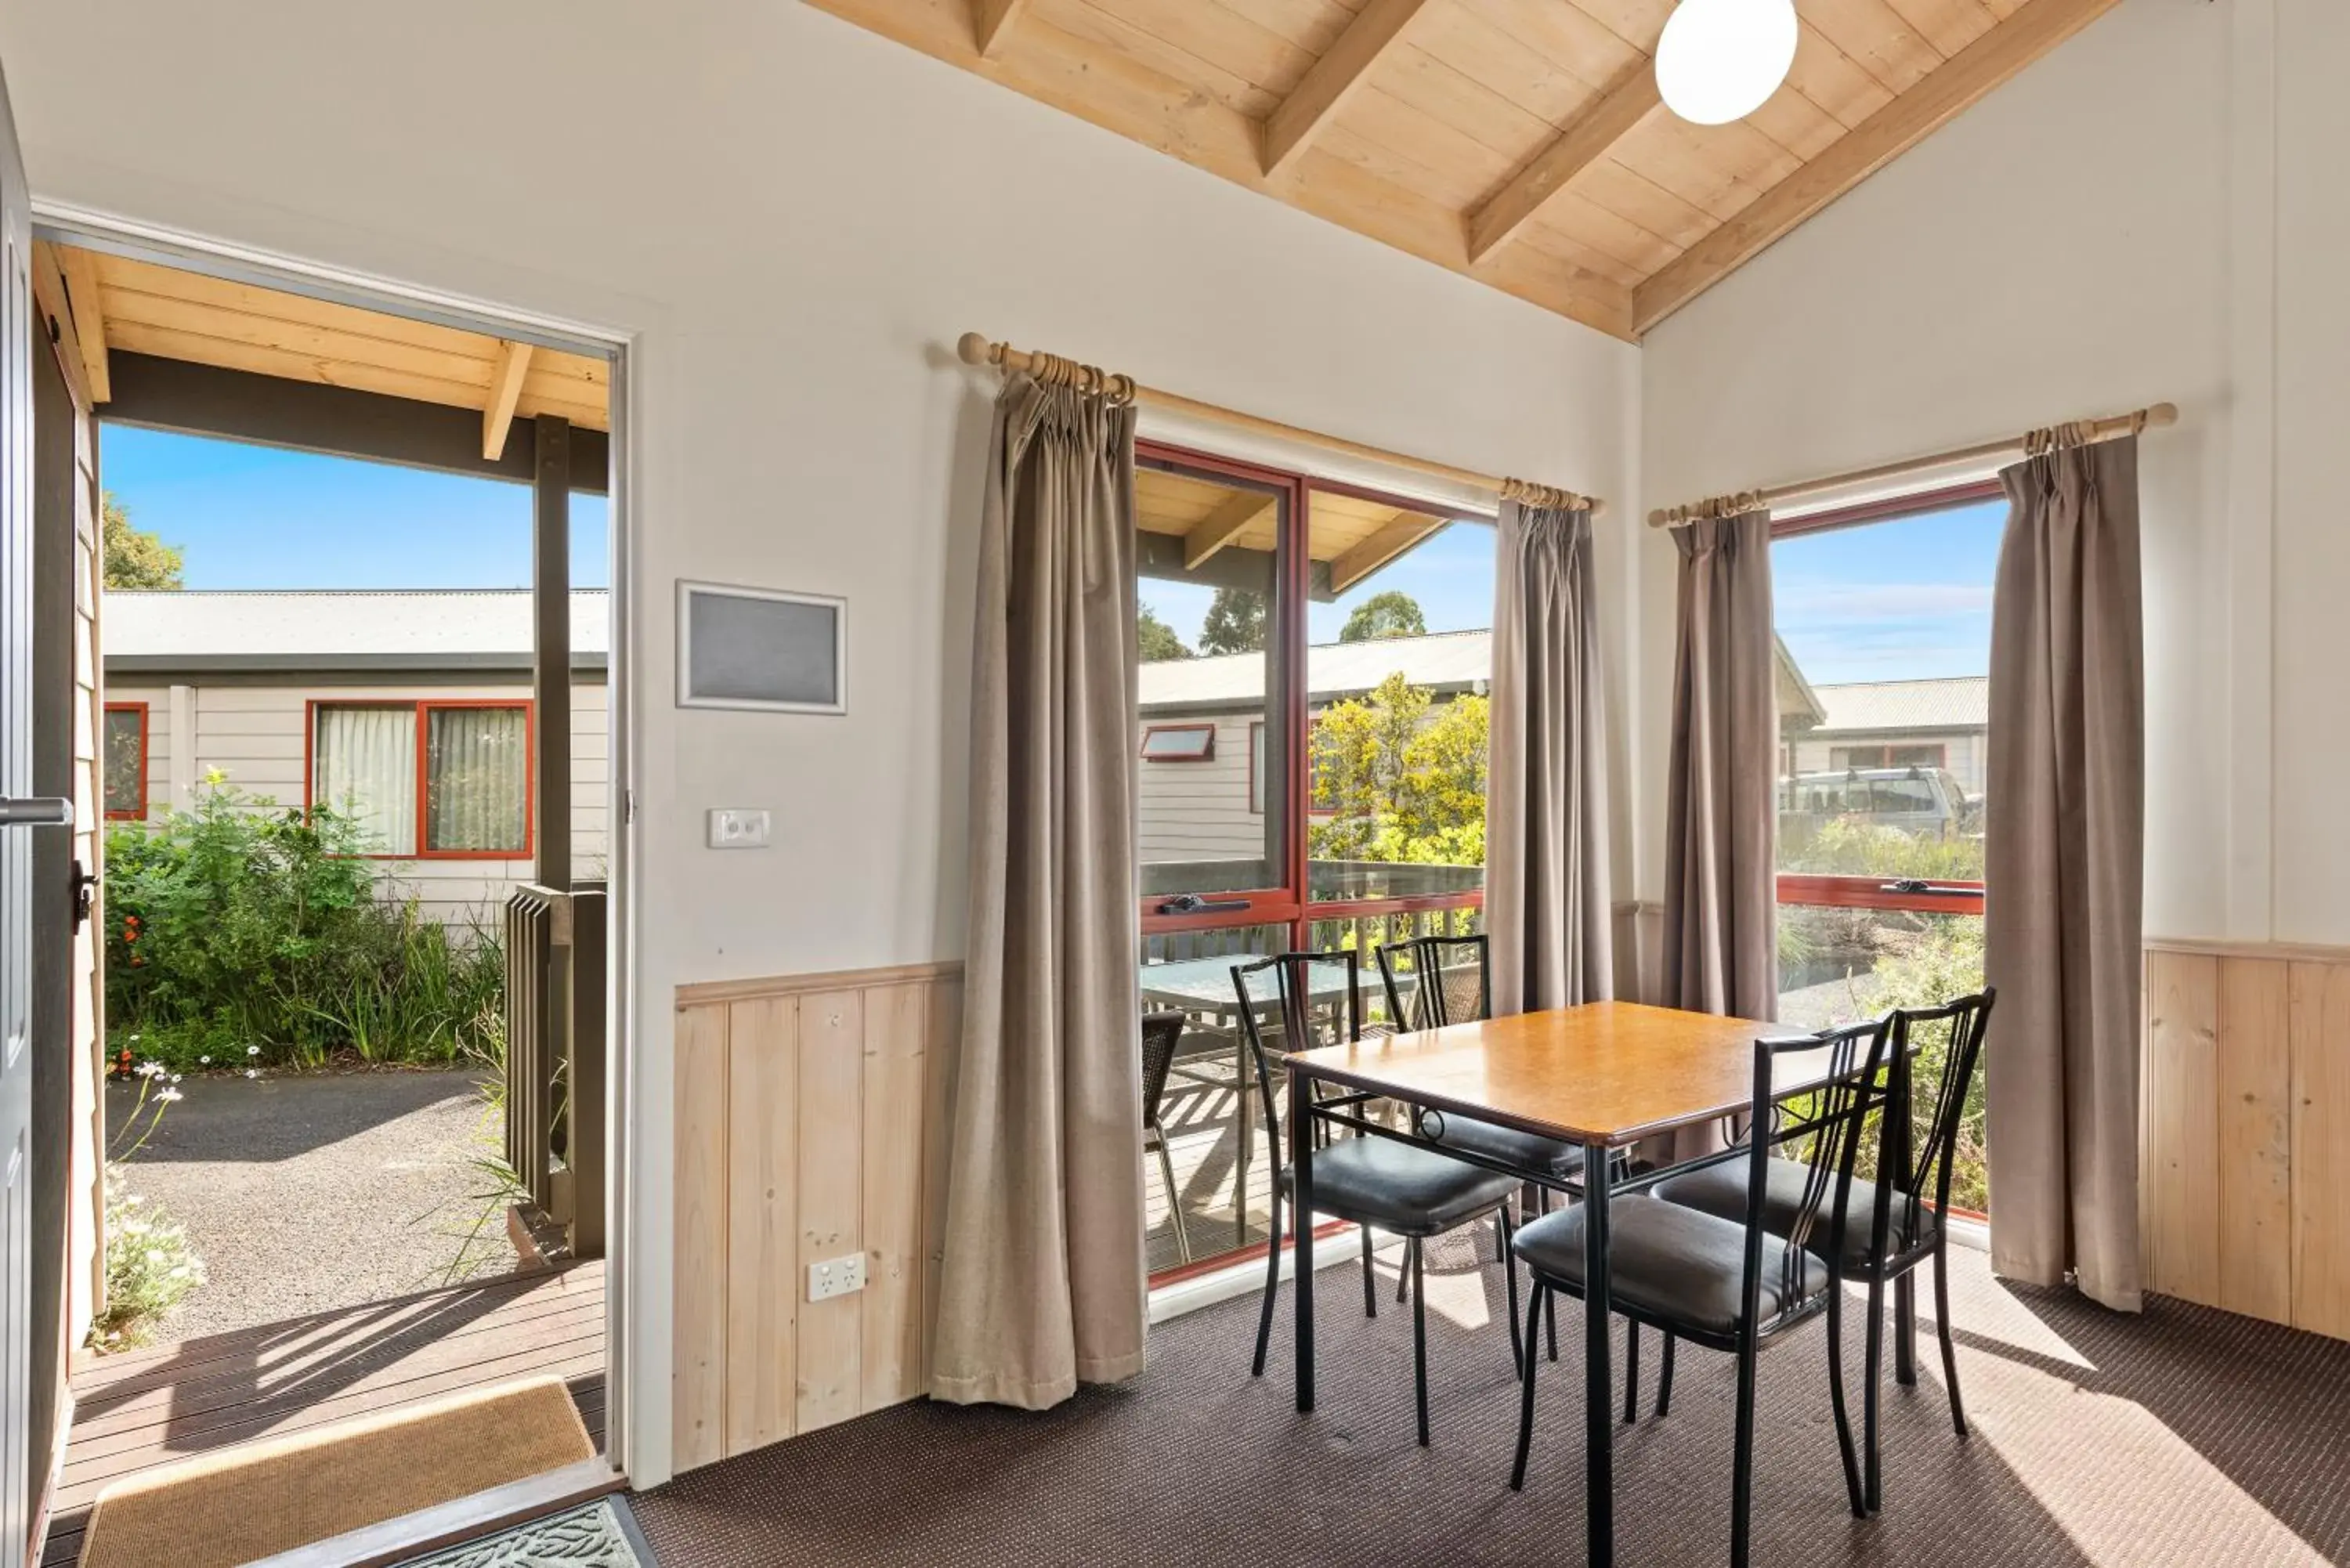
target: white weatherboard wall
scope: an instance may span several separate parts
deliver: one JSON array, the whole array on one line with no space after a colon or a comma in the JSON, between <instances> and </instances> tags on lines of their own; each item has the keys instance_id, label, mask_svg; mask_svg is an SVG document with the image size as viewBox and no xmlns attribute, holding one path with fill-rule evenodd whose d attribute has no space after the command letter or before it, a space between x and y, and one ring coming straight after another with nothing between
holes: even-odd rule
<instances>
[{"instance_id":1,"label":"white weatherboard wall","mask_svg":"<svg viewBox=\"0 0 2350 1568\"><path fill-rule=\"evenodd\" d=\"M785 0L659 6L600 0L421 1L390 12L281 0L196 8L167 0L5 0L0 47L36 192L432 286L634 329L635 624L640 1172L632 1208L628 1469L643 1485L669 1469L671 988L680 981L874 966L960 955L963 884L963 787L976 474L987 433L983 381L951 363L953 337L968 328L1096 360L1163 386L1349 437L1601 493L1617 508L1603 564L1627 602L1638 351L1223 182ZM837 592L849 599L849 715L841 719L675 710L671 596L679 576ZM764 854L705 850L702 813L716 805L770 807L776 843Z\"/></svg>"},{"instance_id":2,"label":"white weatherboard wall","mask_svg":"<svg viewBox=\"0 0 2350 1568\"><path fill-rule=\"evenodd\" d=\"M2142 475L2148 691L2147 929L2152 935L2350 943L2350 815L2340 806L2350 747L2337 691L2350 645L2350 534L2340 522L2350 464L2338 424L2350 401L2350 306L2341 284L2350 244L2350 8L2334 0L2126 0L2111 13L1651 334L1644 354L1645 493L1662 504L1972 443L2043 423L2175 400L2182 423L2144 438ZM1660 540L1645 557L1642 776L1661 777L1669 710L1672 557ZM1640 888L1661 887L1662 844L1653 832L1642 840Z\"/></svg>"}]
</instances>

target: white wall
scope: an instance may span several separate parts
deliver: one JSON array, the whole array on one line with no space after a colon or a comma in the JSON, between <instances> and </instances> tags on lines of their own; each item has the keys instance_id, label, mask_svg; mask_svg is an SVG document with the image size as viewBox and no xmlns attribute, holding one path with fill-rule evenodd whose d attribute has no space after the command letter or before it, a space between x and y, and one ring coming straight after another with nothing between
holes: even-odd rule
<instances>
[{"instance_id":1,"label":"white wall","mask_svg":"<svg viewBox=\"0 0 2350 1568\"><path fill-rule=\"evenodd\" d=\"M2346 345L2341 257L2350 246L2350 202L2342 175L2350 120L2337 79L2350 65L2350 8L2334 0L2124 0L2114 11L1650 335L1644 358L1645 492L1662 504L1969 444L2042 423L2174 400L2183 421L2144 440L2142 485L2149 676L2147 925L2154 934L2350 942L2350 905L2335 886L2350 863L2350 815L2339 807L2350 746L2335 691L2349 643L2350 531L2341 525ZM1644 556L1642 774L1660 778L1669 702L1672 552L1659 540ZM1662 841L1649 832L1638 860L1643 892L1661 887ZM2284 71L2272 102L2264 88L2271 16ZM2260 169L2277 130L2283 138L2273 201ZM2263 293L2272 253L2282 285L2272 327ZM2265 365L2278 356L2273 424Z\"/></svg>"},{"instance_id":2,"label":"white wall","mask_svg":"<svg viewBox=\"0 0 2350 1568\"><path fill-rule=\"evenodd\" d=\"M951 364L949 344L966 328L1092 358L1159 384L1287 421L1472 466L1593 489L1631 515L1637 351L1234 187L785 0L657 6L607 0L421 0L399 11L261 0L224 8L149 0L5 0L0 47L36 192L415 282L637 330L635 628L640 922L638 935L642 1181L634 1190L629 1469L643 1484L667 1473L670 989L680 981L881 965L960 951L968 606L984 386ZM852 713L829 720L678 711L671 706L671 582L686 576L845 593L850 603ZM764 855L704 850L702 812L717 805L772 807L777 842ZM1628 560L1607 528L1605 566L1629 599Z\"/></svg>"}]
</instances>

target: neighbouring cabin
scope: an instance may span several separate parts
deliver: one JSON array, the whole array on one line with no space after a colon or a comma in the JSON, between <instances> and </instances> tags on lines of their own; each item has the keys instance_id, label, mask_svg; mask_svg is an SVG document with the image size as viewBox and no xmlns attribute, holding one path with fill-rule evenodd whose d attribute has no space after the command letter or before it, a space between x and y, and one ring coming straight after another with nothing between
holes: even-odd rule
<instances>
[{"instance_id":1,"label":"neighbouring cabin","mask_svg":"<svg viewBox=\"0 0 2350 1568\"><path fill-rule=\"evenodd\" d=\"M536 836L544 829L530 777L537 729L531 689L531 595L516 591L109 592L104 619L106 809L113 821L151 821L191 804L210 778L283 807L331 804L359 817L380 853L383 888L417 898L427 915L448 922L494 921L512 887L530 880ZM587 589L572 595L571 800L567 824L577 876L600 878L606 862L608 715L606 594Z\"/></svg>"}]
</instances>

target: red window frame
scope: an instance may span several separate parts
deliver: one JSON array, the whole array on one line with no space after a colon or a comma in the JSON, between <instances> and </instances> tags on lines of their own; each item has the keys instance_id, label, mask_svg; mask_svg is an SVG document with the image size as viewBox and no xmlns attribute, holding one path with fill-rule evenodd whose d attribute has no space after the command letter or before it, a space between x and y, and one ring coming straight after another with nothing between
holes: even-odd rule
<instances>
[{"instance_id":1,"label":"red window frame","mask_svg":"<svg viewBox=\"0 0 2350 1568\"><path fill-rule=\"evenodd\" d=\"M100 735L99 789L102 814L107 820L144 820L150 805L150 751L151 736L151 704L142 701L109 701L103 703L103 714L109 715L119 711L135 712L139 715L138 805L135 809L117 809L106 804L106 735Z\"/></svg>"},{"instance_id":2,"label":"red window frame","mask_svg":"<svg viewBox=\"0 0 2350 1568\"><path fill-rule=\"evenodd\" d=\"M1920 890L1878 877L1782 873L1777 874L1777 903L1784 905L1881 909L1889 911L1980 916L1983 913L1984 884L1979 880L1936 882ZM2002 498L2005 491L1998 480L1991 480L1941 487L1772 523L1772 541L1904 518Z\"/></svg>"},{"instance_id":3,"label":"red window frame","mask_svg":"<svg viewBox=\"0 0 2350 1568\"><path fill-rule=\"evenodd\" d=\"M319 709L370 709L393 711L413 711L415 729L414 764L416 773L415 848L411 852L369 853L357 857L387 861L447 860L524 860L535 857L537 824L535 701L528 699L356 699L348 701L313 698L306 701L304 744L304 810L307 817L315 808L316 732ZM430 713L443 710L519 710L525 713L525 828L522 846L518 848L428 849Z\"/></svg>"},{"instance_id":4,"label":"red window frame","mask_svg":"<svg viewBox=\"0 0 2350 1568\"><path fill-rule=\"evenodd\" d=\"M1179 722L1146 726L1139 745L1138 755L1140 761L1155 764L1188 764L1214 761L1217 726L1212 722ZM1162 733L1206 734L1207 745L1196 754L1174 755L1152 755L1149 750L1151 738Z\"/></svg>"}]
</instances>

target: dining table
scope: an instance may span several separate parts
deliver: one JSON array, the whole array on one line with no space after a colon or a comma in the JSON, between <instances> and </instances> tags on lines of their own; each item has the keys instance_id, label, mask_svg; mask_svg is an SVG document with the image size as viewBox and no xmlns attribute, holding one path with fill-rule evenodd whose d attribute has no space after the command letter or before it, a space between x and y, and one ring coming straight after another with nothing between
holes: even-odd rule
<instances>
[{"instance_id":1,"label":"dining table","mask_svg":"<svg viewBox=\"0 0 2350 1568\"><path fill-rule=\"evenodd\" d=\"M1359 1135L1398 1137L1555 1189L1574 1191L1577 1179L1514 1167L1440 1144L1442 1117L1457 1114L1578 1145L1585 1150L1579 1182L1586 1205L1585 1381L1588 1563L1598 1568L1614 1563L1608 1206L1616 1160L1635 1143L1749 1111L1753 1098L1756 1041L1791 1033L1770 1023L1621 1002L1604 1002L1349 1041L1285 1054L1291 1086L1296 1256L1294 1282L1295 1399L1300 1413L1315 1409L1313 1158L1315 1142L1299 1114ZM1773 1095L1798 1094L1828 1077L1832 1066L1825 1052L1783 1056L1773 1081ZM1399 1126L1363 1114L1372 1098L1400 1102L1413 1110Z\"/></svg>"}]
</instances>

